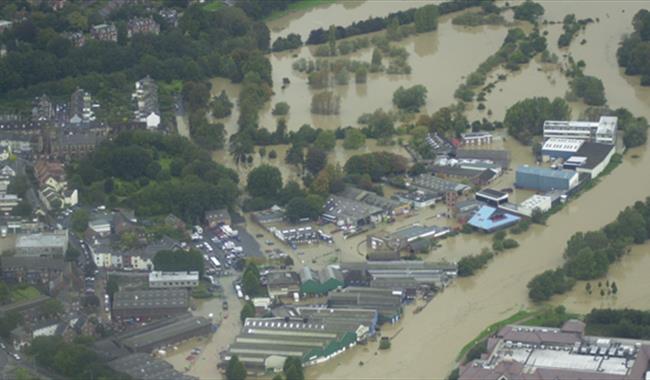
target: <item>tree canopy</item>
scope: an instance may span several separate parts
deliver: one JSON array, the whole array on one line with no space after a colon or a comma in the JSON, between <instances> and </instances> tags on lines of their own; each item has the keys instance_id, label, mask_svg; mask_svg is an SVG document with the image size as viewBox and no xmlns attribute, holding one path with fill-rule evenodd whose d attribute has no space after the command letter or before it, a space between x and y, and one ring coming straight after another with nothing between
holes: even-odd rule
<instances>
[{"instance_id":1,"label":"tree canopy","mask_svg":"<svg viewBox=\"0 0 650 380\"><path fill-rule=\"evenodd\" d=\"M536 97L523 100L516 103L507 110L504 120L504 125L508 130L509 134L521 142L527 144L532 141L533 136L541 135L543 131L543 124L545 120L568 120L570 117L570 109L566 101L560 98L556 98L552 101L547 98Z\"/></svg>"},{"instance_id":2,"label":"tree canopy","mask_svg":"<svg viewBox=\"0 0 650 380\"><path fill-rule=\"evenodd\" d=\"M650 86L650 12L646 9L641 9L634 17L632 23L635 31L632 34L624 36L620 45L617 51L618 65L624 67L626 75L641 75L641 86Z\"/></svg>"},{"instance_id":3,"label":"tree canopy","mask_svg":"<svg viewBox=\"0 0 650 380\"><path fill-rule=\"evenodd\" d=\"M266 164L254 168L249 174L246 188L249 194L254 197L262 197L270 199L275 199L279 194L283 184L282 181L282 175L277 167Z\"/></svg>"},{"instance_id":4,"label":"tree canopy","mask_svg":"<svg viewBox=\"0 0 650 380\"><path fill-rule=\"evenodd\" d=\"M407 159L399 155L387 152L374 152L366 154L352 156L346 163L344 167L347 174L362 175L366 174L370 176L373 181L379 181L382 177L399 174L404 174L408 167Z\"/></svg>"},{"instance_id":5,"label":"tree canopy","mask_svg":"<svg viewBox=\"0 0 650 380\"><path fill-rule=\"evenodd\" d=\"M204 261L201 252L197 250L192 249L188 252L180 250L166 250L157 252L154 257L153 262L155 270L160 271L198 271L202 278L204 271Z\"/></svg>"},{"instance_id":6,"label":"tree canopy","mask_svg":"<svg viewBox=\"0 0 650 380\"><path fill-rule=\"evenodd\" d=\"M528 21L532 23L536 23L539 17L543 15L545 11L543 6L531 0L527 0L522 3L514 8L514 19Z\"/></svg>"},{"instance_id":7,"label":"tree canopy","mask_svg":"<svg viewBox=\"0 0 650 380\"><path fill-rule=\"evenodd\" d=\"M410 112L419 112L420 107L424 106L426 102L427 90L423 85L415 85L407 89L401 86L393 93L393 104L402 110Z\"/></svg>"}]
</instances>

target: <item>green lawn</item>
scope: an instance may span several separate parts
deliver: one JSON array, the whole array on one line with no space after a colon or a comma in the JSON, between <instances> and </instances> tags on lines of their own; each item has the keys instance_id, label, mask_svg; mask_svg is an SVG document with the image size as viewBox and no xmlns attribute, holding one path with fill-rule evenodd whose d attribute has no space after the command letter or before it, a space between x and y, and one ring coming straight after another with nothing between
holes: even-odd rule
<instances>
[{"instance_id":1,"label":"green lawn","mask_svg":"<svg viewBox=\"0 0 650 380\"><path fill-rule=\"evenodd\" d=\"M515 323L531 316L531 312L525 310L521 310L510 317L503 320L497 322L489 326L484 330L475 338L464 346L457 357L457 361L462 360L470 349L482 341L489 336L502 328L507 325Z\"/></svg>"},{"instance_id":2,"label":"green lawn","mask_svg":"<svg viewBox=\"0 0 650 380\"><path fill-rule=\"evenodd\" d=\"M11 297L14 302L25 301L33 299L39 296L40 292L36 288L29 286L30 287L12 289L11 293Z\"/></svg>"},{"instance_id":3,"label":"green lawn","mask_svg":"<svg viewBox=\"0 0 650 380\"><path fill-rule=\"evenodd\" d=\"M302 0L289 5L286 10L282 11L276 11L270 14L265 20L268 21L279 18L283 16L292 12L307 10L316 6L334 3L337 0Z\"/></svg>"},{"instance_id":4,"label":"green lawn","mask_svg":"<svg viewBox=\"0 0 650 380\"><path fill-rule=\"evenodd\" d=\"M222 7L224 5L222 1L220 0L213 0L204 4L203 9L207 11L215 11Z\"/></svg>"}]
</instances>

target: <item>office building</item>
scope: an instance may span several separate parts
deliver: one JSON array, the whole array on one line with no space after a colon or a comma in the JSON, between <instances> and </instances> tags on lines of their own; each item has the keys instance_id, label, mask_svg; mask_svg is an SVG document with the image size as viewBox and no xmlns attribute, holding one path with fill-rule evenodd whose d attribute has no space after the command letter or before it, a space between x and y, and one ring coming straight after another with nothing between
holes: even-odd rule
<instances>
[{"instance_id":1,"label":"office building","mask_svg":"<svg viewBox=\"0 0 650 380\"><path fill-rule=\"evenodd\" d=\"M544 122L543 129L543 135L545 139L554 138L571 139L575 139L613 145L616 143L617 124L618 120L617 117L609 116L601 116L598 122L582 121L554 121L548 120Z\"/></svg>"},{"instance_id":2,"label":"office building","mask_svg":"<svg viewBox=\"0 0 650 380\"><path fill-rule=\"evenodd\" d=\"M199 285L199 272L195 271L165 272L163 271L153 271L149 273L149 288L191 288Z\"/></svg>"}]
</instances>

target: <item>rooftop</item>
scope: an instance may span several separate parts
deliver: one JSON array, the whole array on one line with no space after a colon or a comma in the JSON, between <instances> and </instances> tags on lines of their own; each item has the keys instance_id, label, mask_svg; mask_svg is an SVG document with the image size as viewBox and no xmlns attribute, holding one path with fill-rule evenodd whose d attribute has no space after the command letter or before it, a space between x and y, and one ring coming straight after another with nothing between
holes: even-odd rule
<instances>
[{"instance_id":1,"label":"rooftop","mask_svg":"<svg viewBox=\"0 0 650 380\"><path fill-rule=\"evenodd\" d=\"M445 192L452 191L464 191L469 189L469 186L463 184L450 181L434 176L430 174L422 174L413 179L412 185L418 187L433 191Z\"/></svg>"},{"instance_id":2,"label":"rooftop","mask_svg":"<svg viewBox=\"0 0 650 380\"><path fill-rule=\"evenodd\" d=\"M47 232L18 236L16 240L16 249L30 249L48 247L60 247L65 250L68 242L68 230L58 230L53 232Z\"/></svg>"},{"instance_id":3,"label":"rooftop","mask_svg":"<svg viewBox=\"0 0 650 380\"><path fill-rule=\"evenodd\" d=\"M584 140L573 139L553 138L549 138L544 144L541 151L546 151L553 150L551 151L570 152L575 152L584 144Z\"/></svg>"},{"instance_id":4,"label":"rooftop","mask_svg":"<svg viewBox=\"0 0 650 380\"><path fill-rule=\"evenodd\" d=\"M571 157L585 157L586 159L585 163L580 168L592 169L600 164L615 148L613 145L589 142L585 142L580 149L576 151L575 156Z\"/></svg>"},{"instance_id":5,"label":"rooftop","mask_svg":"<svg viewBox=\"0 0 650 380\"><path fill-rule=\"evenodd\" d=\"M157 380L161 379L170 380L190 380L196 378L185 375L175 370L173 366L162 359L152 357L144 353L135 353L109 362L108 366L114 370L125 374L134 379L149 380Z\"/></svg>"},{"instance_id":6,"label":"rooftop","mask_svg":"<svg viewBox=\"0 0 650 380\"><path fill-rule=\"evenodd\" d=\"M507 193L488 188L484 188L486 189L482 189L476 193L476 196L479 196L495 200L501 200L509 198Z\"/></svg>"},{"instance_id":7,"label":"rooftop","mask_svg":"<svg viewBox=\"0 0 650 380\"><path fill-rule=\"evenodd\" d=\"M324 206L324 213L336 218L344 218L352 220L357 220L369 217L370 216L382 213L382 209L378 207L356 200L336 195L331 195Z\"/></svg>"},{"instance_id":8,"label":"rooftop","mask_svg":"<svg viewBox=\"0 0 650 380\"><path fill-rule=\"evenodd\" d=\"M559 170L548 168L536 166L521 165L516 169L517 173L529 174L548 177L559 178L569 180L577 175L574 171L564 170Z\"/></svg>"},{"instance_id":9,"label":"rooftop","mask_svg":"<svg viewBox=\"0 0 650 380\"><path fill-rule=\"evenodd\" d=\"M199 271L189 271L169 272L157 271L153 271L149 273L149 282L160 281L198 281L199 277Z\"/></svg>"},{"instance_id":10,"label":"rooftop","mask_svg":"<svg viewBox=\"0 0 650 380\"><path fill-rule=\"evenodd\" d=\"M196 317L187 315L182 318L175 319L174 322L127 338L121 341L122 345L134 351L143 350L147 350L151 347L159 347L178 337L183 337L187 334L199 329L210 325L210 321L204 317Z\"/></svg>"},{"instance_id":11,"label":"rooftop","mask_svg":"<svg viewBox=\"0 0 650 380\"><path fill-rule=\"evenodd\" d=\"M121 291L115 293L113 303L113 310L124 310L145 308L150 309L163 308L189 308L189 297L188 292L184 289L157 289L155 290L143 290Z\"/></svg>"},{"instance_id":12,"label":"rooftop","mask_svg":"<svg viewBox=\"0 0 650 380\"><path fill-rule=\"evenodd\" d=\"M468 224L482 230L489 231L500 228L506 227L519 221L521 218L517 216L498 210L496 208L488 206L482 206L468 222Z\"/></svg>"}]
</instances>

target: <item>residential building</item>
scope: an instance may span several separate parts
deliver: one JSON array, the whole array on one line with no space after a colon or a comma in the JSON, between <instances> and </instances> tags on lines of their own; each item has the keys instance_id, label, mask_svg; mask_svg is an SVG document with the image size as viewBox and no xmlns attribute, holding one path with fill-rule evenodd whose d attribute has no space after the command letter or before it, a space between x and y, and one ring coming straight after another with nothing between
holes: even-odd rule
<instances>
[{"instance_id":1,"label":"residential building","mask_svg":"<svg viewBox=\"0 0 650 380\"><path fill-rule=\"evenodd\" d=\"M92 98L89 92L85 91L78 87L72 94L69 106L69 114L68 114L70 123L74 124L87 123L95 120L94 112L92 106Z\"/></svg>"},{"instance_id":2,"label":"residential building","mask_svg":"<svg viewBox=\"0 0 650 380\"><path fill-rule=\"evenodd\" d=\"M435 133L430 133L425 136L425 140L431 149L432 153L437 156L447 156L454 152L454 146L447 140L445 138L434 132Z\"/></svg>"},{"instance_id":3,"label":"residential building","mask_svg":"<svg viewBox=\"0 0 650 380\"><path fill-rule=\"evenodd\" d=\"M610 162L615 152L615 146L613 145L588 142L585 142L570 158L565 161L563 167L566 169L573 169L580 173L588 174L592 179L598 177Z\"/></svg>"},{"instance_id":4,"label":"residential building","mask_svg":"<svg viewBox=\"0 0 650 380\"><path fill-rule=\"evenodd\" d=\"M366 340L368 336L374 333L378 320L376 311L353 308L342 310L335 308L327 309L299 308L296 312L292 311L293 316L266 318L247 318L240 333L222 358L225 364L235 354L250 373L261 374L281 371L285 360L291 356L300 358L304 366L312 365L324 362L354 346L359 342Z\"/></svg>"},{"instance_id":5,"label":"residential building","mask_svg":"<svg viewBox=\"0 0 650 380\"><path fill-rule=\"evenodd\" d=\"M491 144L493 140L493 136L490 132L481 131L477 132L461 133L461 143L464 145L478 145Z\"/></svg>"},{"instance_id":6,"label":"residential building","mask_svg":"<svg viewBox=\"0 0 650 380\"><path fill-rule=\"evenodd\" d=\"M133 320L141 321L161 318L178 315L187 312L190 306L189 297L189 292L185 289L152 289L148 290L137 290L119 291L114 294L111 314L113 319L118 321Z\"/></svg>"},{"instance_id":7,"label":"residential building","mask_svg":"<svg viewBox=\"0 0 650 380\"><path fill-rule=\"evenodd\" d=\"M117 42L118 36L117 27L113 24L101 24L97 25L92 25L90 33L93 38L97 40L104 41Z\"/></svg>"},{"instance_id":8,"label":"residential building","mask_svg":"<svg viewBox=\"0 0 650 380\"><path fill-rule=\"evenodd\" d=\"M333 223L340 226L348 226L359 227L374 224L380 222L385 214L383 209L363 202L335 195L331 195L326 202L323 208L322 218L326 221Z\"/></svg>"},{"instance_id":9,"label":"residential building","mask_svg":"<svg viewBox=\"0 0 650 380\"><path fill-rule=\"evenodd\" d=\"M58 230L51 232L46 232L24 235L20 235L16 238L16 242L15 246L16 256L31 257L52 257L50 258L64 257L68 246L68 230Z\"/></svg>"},{"instance_id":10,"label":"residential building","mask_svg":"<svg viewBox=\"0 0 650 380\"><path fill-rule=\"evenodd\" d=\"M64 33L64 37L71 41L72 46L78 48L84 46L86 41L83 32L77 31L79 32L74 32Z\"/></svg>"},{"instance_id":11,"label":"residential building","mask_svg":"<svg viewBox=\"0 0 650 380\"><path fill-rule=\"evenodd\" d=\"M411 183L406 185L427 191L441 193L454 192L461 194L470 190L469 186L463 184L450 181L425 173L414 178Z\"/></svg>"},{"instance_id":12,"label":"residential building","mask_svg":"<svg viewBox=\"0 0 650 380\"><path fill-rule=\"evenodd\" d=\"M21 202L21 198L14 194L8 194L0 193L0 213L8 213L12 211L14 207L15 207Z\"/></svg>"},{"instance_id":13,"label":"residential building","mask_svg":"<svg viewBox=\"0 0 650 380\"><path fill-rule=\"evenodd\" d=\"M66 264L63 257L58 257L16 256L6 256L0 257L1 271L2 280L8 284L27 284L35 286L49 294L53 294L59 289L63 282L63 278L66 268Z\"/></svg>"},{"instance_id":14,"label":"residential building","mask_svg":"<svg viewBox=\"0 0 650 380\"><path fill-rule=\"evenodd\" d=\"M178 21L179 15L176 9L170 8L164 8L159 11L159 14L162 18L169 26L176 27L178 26Z\"/></svg>"},{"instance_id":15,"label":"residential building","mask_svg":"<svg viewBox=\"0 0 650 380\"><path fill-rule=\"evenodd\" d=\"M459 380L480 379L550 379L626 380L647 378L650 368L650 343L638 340L588 336L584 334L585 326L583 322L575 320L569 320L560 328L509 325L504 327L487 340L487 353L459 368Z\"/></svg>"},{"instance_id":16,"label":"residential building","mask_svg":"<svg viewBox=\"0 0 650 380\"><path fill-rule=\"evenodd\" d=\"M227 209L223 209L213 210L209 210L205 212L204 218L209 227L213 228L221 224L228 225L232 224L230 214Z\"/></svg>"},{"instance_id":17,"label":"residential building","mask_svg":"<svg viewBox=\"0 0 650 380\"><path fill-rule=\"evenodd\" d=\"M516 187L544 192L552 190L570 190L577 186L579 182L578 172L566 170L558 170L533 166L523 165L516 168L516 176L515 185Z\"/></svg>"},{"instance_id":18,"label":"residential building","mask_svg":"<svg viewBox=\"0 0 650 380\"><path fill-rule=\"evenodd\" d=\"M130 38L137 34L159 34L160 30L160 25L151 17L135 17L137 18L130 19L127 23L127 37Z\"/></svg>"},{"instance_id":19,"label":"residential building","mask_svg":"<svg viewBox=\"0 0 650 380\"><path fill-rule=\"evenodd\" d=\"M162 379L169 380L196 380L196 378L182 373L176 370L173 366L163 359L154 357L146 353L135 353L114 360L106 364L111 368L117 372L125 375L132 379L145 380L158 380Z\"/></svg>"},{"instance_id":20,"label":"residential building","mask_svg":"<svg viewBox=\"0 0 650 380\"><path fill-rule=\"evenodd\" d=\"M478 201L483 202L489 205L496 207L499 205L507 202L509 197L508 193L503 192L492 189L487 188L479 191L475 194L475 199Z\"/></svg>"},{"instance_id":21,"label":"residential building","mask_svg":"<svg viewBox=\"0 0 650 380\"><path fill-rule=\"evenodd\" d=\"M158 87L155 81L148 76L135 83L135 91L132 96L136 102L137 108L135 112L135 121L146 123L147 129L158 129L161 121L161 114L159 109L158 92Z\"/></svg>"},{"instance_id":22,"label":"residential building","mask_svg":"<svg viewBox=\"0 0 650 380\"><path fill-rule=\"evenodd\" d=\"M13 23L12 21L4 20L0 20L0 33L4 32L4 31L9 29L12 27Z\"/></svg>"},{"instance_id":23,"label":"residential building","mask_svg":"<svg viewBox=\"0 0 650 380\"><path fill-rule=\"evenodd\" d=\"M344 285L344 280L341 271L336 267L332 265L328 265L319 271L316 271L307 266L304 266L300 274L300 291L302 294L315 295L326 294L336 289L342 288Z\"/></svg>"},{"instance_id":24,"label":"residential building","mask_svg":"<svg viewBox=\"0 0 650 380\"><path fill-rule=\"evenodd\" d=\"M50 146L49 157L68 161L74 158L79 158L93 152L96 148L105 138L105 136L92 131L85 131L76 133L60 130L51 142Z\"/></svg>"},{"instance_id":25,"label":"residential building","mask_svg":"<svg viewBox=\"0 0 650 380\"><path fill-rule=\"evenodd\" d=\"M40 187L50 186L56 191L59 191L66 187L67 183L65 179L65 171L63 163L41 159L36 162L34 166L34 173Z\"/></svg>"},{"instance_id":26,"label":"residential building","mask_svg":"<svg viewBox=\"0 0 650 380\"><path fill-rule=\"evenodd\" d=\"M125 269L141 271L151 271L153 268L153 259L156 253L163 250L172 250L181 249L181 244L166 236L159 240L151 242L146 245L125 250L118 249L113 238L100 238L94 237L87 242L94 261L97 267L118 270Z\"/></svg>"},{"instance_id":27,"label":"residential building","mask_svg":"<svg viewBox=\"0 0 650 380\"><path fill-rule=\"evenodd\" d=\"M266 284L268 293L271 298L287 298L294 297L295 294L300 294L301 279L297 272L290 271L272 271L267 274L264 277Z\"/></svg>"},{"instance_id":28,"label":"residential building","mask_svg":"<svg viewBox=\"0 0 650 380\"><path fill-rule=\"evenodd\" d=\"M613 116L601 116L598 122L584 121L556 121L548 120L544 122L543 129L543 135L545 139L554 138L577 139L606 144L615 145L616 141L617 126L618 118Z\"/></svg>"},{"instance_id":29,"label":"residential building","mask_svg":"<svg viewBox=\"0 0 650 380\"><path fill-rule=\"evenodd\" d=\"M160 271L153 271L149 273L149 288L191 288L199 285L199 271L182 271L178 272Z\"/></svg>"},{"instance_id":30,"label":"residential building","mask_svg":"<svg viewBox=\"0 0 650 380\"><path fill-rule=\"evenodd\" d=\"M47 95L43 94L42 96L36 97L33 103L32 114L32 122L47 122L52 120L54 116L54 108L52 103Z\"/></svg>"},{"instance_id":31,"label":"residential building","mask_svg":"<svg viewBox=\"0 0 650 380\"><path fill-rule=\"evenodd\" d=\"M521 219L520 217L499 209L489 206L483 206L468 220L467 224L480 230L489 233L507 228L519 222Z\"/></svg>"}]
</instances>

